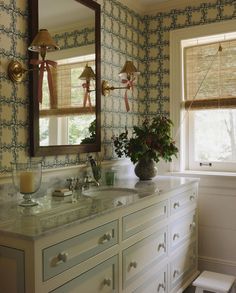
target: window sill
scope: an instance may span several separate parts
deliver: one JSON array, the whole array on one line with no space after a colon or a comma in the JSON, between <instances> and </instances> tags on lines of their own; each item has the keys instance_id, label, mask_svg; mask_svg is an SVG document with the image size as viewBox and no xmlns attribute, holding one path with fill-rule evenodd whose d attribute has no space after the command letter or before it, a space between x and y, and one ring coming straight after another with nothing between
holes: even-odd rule
<instances>
[{"instance_id":1,"label":"window sill","mask_svg":"<svg viewBox=\"0 0 236 293\"><path fill-rule=\"evenodd\" d=\"M206 177L215 178L230 178L235 179L236 175L236 172L225 172L207 171L197 171L183 170L185 171L173 172L169 172L170 175L173 176L193 177L208 178Z\"/></svg>"}]
</instances>

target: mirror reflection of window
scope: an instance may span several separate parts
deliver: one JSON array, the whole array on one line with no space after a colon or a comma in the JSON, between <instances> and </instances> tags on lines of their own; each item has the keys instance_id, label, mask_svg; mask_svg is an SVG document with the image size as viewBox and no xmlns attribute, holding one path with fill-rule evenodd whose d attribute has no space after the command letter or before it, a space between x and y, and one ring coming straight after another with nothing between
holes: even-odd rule
<instances>
[{"instance_id":1,"label":"mirror reflection of window","mask_svg":"<svg viewBox=\"0 0 236 293\"><path fill-rule=\"evenodd\" d=\"M92 115L87 114L89 115L74 116L60 117L40 118L40 146L57 145L72 145L84 143L85 140L91 136L90 132L89 127L94 120L96 115Z\"/></svg>"},{"instance_id":2,"label":"mirror reflection of window","mask_svg":"<svg viewBox=\"0 0 236 293\"><path fill-rule=\"evenodd\" d=\"M84 81L79 79L79 77L87 64L95 71L95 55L89 55L59 60L57 60L58 66L52 72L56 102L54 105L50 105L50 100L46 73L43 82L43 101L40 107L40 146L57 145L67 145L80 144L85 138L90 137L89 127L96 117L95 110L95 82L91 80L90 95L92 107L83 105L84 99L84 92L85 90L83 86Z\"/></svg>"}]
</instances>

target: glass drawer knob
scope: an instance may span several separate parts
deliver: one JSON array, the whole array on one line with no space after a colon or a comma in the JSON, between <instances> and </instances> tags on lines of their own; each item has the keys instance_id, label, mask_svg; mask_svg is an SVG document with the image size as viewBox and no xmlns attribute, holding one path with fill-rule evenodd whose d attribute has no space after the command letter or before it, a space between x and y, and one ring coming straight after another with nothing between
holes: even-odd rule
<instances>
[{"instance_id":1,"label":"glass drawer knob","mask_svg":"<svg viewBox=\"0 0 236 293\"><path fill-rule=\"evenodd\" d=\"M107 242L111 241L112 237L111 233L107 233L103 235L100 240L100 243L103 244Z\"/></svg>"},{"instance_id":2,"label":"glass drawer knob","mask_svg":"<svg viewBox=\"0 0 236 293\"><path fill-rule=\"evenodd\" d=\"M65 262L63 263L67 262L68 258L68 253L59 253L57 257L58 262L63 261L61 262Z\"/></svg>"},{"instance_id":3,"label":"glass drawer knob","mask_svg":"<svg viewBox=\"0 0 236 293\"><path fill-rule=\"evenodd\" d=\"M134 261L130 262L130 266L129 264L130 268L134 267L132 268L137 268L138 265L136 261Z\"/></svg>"},{"instance_id":4,"label":"glass drawer knob","mask_svg":"<svg viewBox=\"0 0 236 293\"><path fill-rule=\"evenodd\" d=\"M165 243L160 243L158 246L158 250L159 252L161 248L165 249Z\"/></svg>"},{"instance_id":5,"label":"glass drawer knob","mask_svg":"<svg viewBox=\"0 0 236 293\"><path fill-rule=\"evenodd\" d=\"M177 233L175 233L173 236L173 240L177 239L181 236Z\"/></svg>"},{"instance_id":6,"label":"glass drawer knob","mask_svg":"<svg viewBox=\"0 0 236 293\"><path fill-rule=\"evenodd\" d=\"M112 283L111 279L109 278L105 278L103 282L104 285L110 287Z\"/></svg>"},{"instance_id":7,"label":"glass drawer knob","mask_svg":"<svg viewBox=\"0 0 236 293\"><path fill-rule=\"evenodd\" d=\"M175 209L180 207L180 203L179 202L175 202L177 203L174 203L173 208L174 206L174 210Z\"/></svg>"},{"instance_id":8,"label":"glass drawer knob","mask_svg":"<svg viewBox=\"0 0 236 293\"><path fill-rule=\"evenodd\" d=\"M162 288L165 292L165 285L163 283L159 283L161 284L158 284L157 292L161 292L160 291Z\"/></svg>"}]
</instances>

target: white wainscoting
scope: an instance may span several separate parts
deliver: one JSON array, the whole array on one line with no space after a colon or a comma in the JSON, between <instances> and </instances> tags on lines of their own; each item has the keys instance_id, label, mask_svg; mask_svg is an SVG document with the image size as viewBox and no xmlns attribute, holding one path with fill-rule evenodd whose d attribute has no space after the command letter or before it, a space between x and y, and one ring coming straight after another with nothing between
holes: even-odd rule
<instances>
[{"instance_id":1,"label":"white wainscoting","mask_svg":"<svg viewBox=\"0 0 236 293\"><path fill-rule=\"evenodd\" d=\"M196 177L200 178L199 193L199 267L200 271L205 270L209 270L221 273L231 274L236 276L236 174L232 173L228 174L218 173L208 173L204 174L196 172L190 172L186 173L175 173L174 176Z\"/></svg>"}]
</instances>

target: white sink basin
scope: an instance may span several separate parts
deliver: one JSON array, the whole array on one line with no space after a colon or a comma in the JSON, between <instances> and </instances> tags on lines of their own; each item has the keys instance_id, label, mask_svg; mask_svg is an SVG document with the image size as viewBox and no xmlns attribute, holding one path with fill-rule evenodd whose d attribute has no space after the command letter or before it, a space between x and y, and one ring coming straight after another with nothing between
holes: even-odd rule
<instances>
[{"instance_id":1,"label":"white sink basin","mask_svg":"<svg viewBox=\"0 0 236 293\"><path fill-rule=\"evenodd\" d=\"M110 187L107 186L103 187L99 187L92 189L83 191L83 195L86 196L93 197L106 198L111 197L109 198L120 197L124 197L128 196L137 195L137 191L134 189L118 187Z\"/></svg>"}]
</instances>

